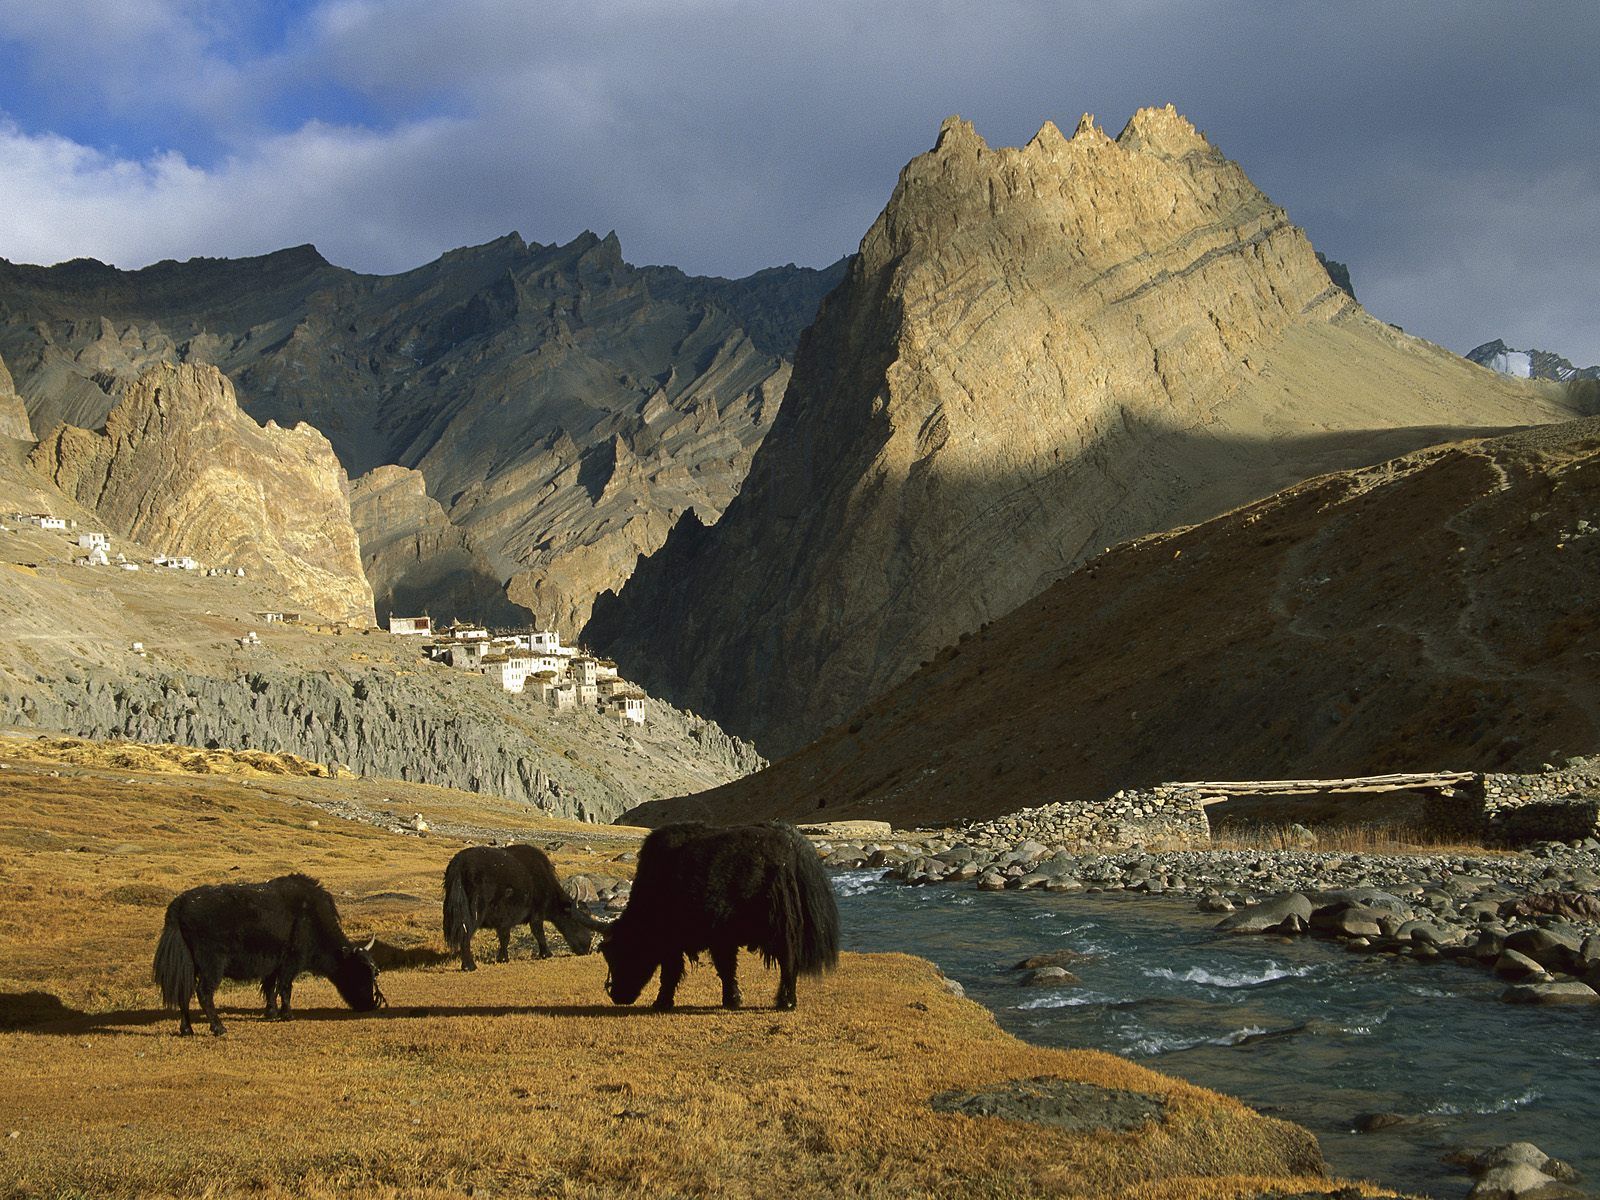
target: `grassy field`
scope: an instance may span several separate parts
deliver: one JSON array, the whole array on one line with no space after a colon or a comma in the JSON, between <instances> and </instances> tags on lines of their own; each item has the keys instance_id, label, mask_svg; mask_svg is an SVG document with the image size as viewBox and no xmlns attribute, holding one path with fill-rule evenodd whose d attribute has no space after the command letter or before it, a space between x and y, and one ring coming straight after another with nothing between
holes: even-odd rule
<instances>
[{"instance_id":1,"label":"grassy field","mask_svg":"<svg viewBox=\"0 0 1600 1200\"><path fill-rule=\"evenodd\" d=\"M447 815L483 801L434 789L280 774L285 764L143 762L118 749L77 751L0 739L0 1113L0 1195L77 1196L912 1196L1254 1197L1278 1188L1328 1190L1311 1135L1230 1100L1102 1054L1035 1049L1001 1032L985 1009L947 993L930 963L900 955L846 955L836 975L802 983L798 1012L768 1008L777 980L748 960L741 970L753 1008L724 1014L710 968L691 970L673 1015L608 1004L599 956L532 961L528 945L514 945L512 963L465 975L440 960L438 878L459 840L399 835L311 807L327 786L361 802ZM429 965L385 973L390 1008L369 1016L346 1012L327 983L307 978L296 991L297 1019L285 1025L260 1021L258 992L241 986L219 993L229 1035L176 1038L176 1017L158 1010L148 967L167 899L194 883L268 877L295 868L320 876L338 899L350 935L374 935ZM1165 1119L1127 1133L1073 1133L1024 1122L933 1113L927 1102L934 1093L1044 1074L1165 1096ZM632 831L533 823L531 815L487 811L483 823L520 821L533 840L555 844L558 869L624 874Z\"/></svg>"}]
</instances>

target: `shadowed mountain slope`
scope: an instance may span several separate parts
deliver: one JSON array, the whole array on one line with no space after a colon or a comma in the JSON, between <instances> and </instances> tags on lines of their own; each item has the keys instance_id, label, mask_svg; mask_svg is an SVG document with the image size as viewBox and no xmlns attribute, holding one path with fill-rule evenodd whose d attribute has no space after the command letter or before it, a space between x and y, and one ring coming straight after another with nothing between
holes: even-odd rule
<instances>
[{"instance_id":1,"label":"shadowed mountain slope","mask_svg":"<svg viewBox=\"0 0 1600 1200\"><path fill-rule=\"evenodd\" d=\"M1378 466L1316 478L1197 526L1125 543L1096 558L1016 611L937 653L934 661L796 754L732 786L635 810L630 819L879 818L905 825L987 817L1055 800L1100 798L1120 788L1180 779L1330 777L1412 769L1532 769L1561 752L1589 752L1600 742L1600 619L1593 602L1600 547L1600 418L1422 450Z\"/></svg>"},{"instance_id":2,"label":"shadowed mountain slope","mask_svg":"<svg viewBox=\"0 0 1600 1200\"><path fill-rule=\"evenodd\" d=\"M785 404L738 497L711 530L688 517L615 599L604 597L586 634L655 691L717 718L775 755L794 749L905 676L960 634L1015 608L1108 544L1214 514L1319 471L1369 463L1474 426L1502 428L1571 416L1559 389L1498 377L1369 317L1326 273L1300 229L1170 106L1139 111L1114 141L1086 117L1069 140L1049 123L1023 149L991 149L965 121L948 119L933 150L913 160L801 344Z\"/></svg>"}]
</instances>

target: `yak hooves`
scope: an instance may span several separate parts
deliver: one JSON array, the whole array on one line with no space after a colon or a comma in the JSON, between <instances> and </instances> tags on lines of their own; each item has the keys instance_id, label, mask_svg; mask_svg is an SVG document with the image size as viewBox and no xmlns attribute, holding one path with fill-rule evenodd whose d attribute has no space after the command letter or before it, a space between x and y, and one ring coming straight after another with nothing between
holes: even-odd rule
<instances>
[{"instance_id":1,"label":"yak hooves","mask_svg":"<svg viewBox=\"0 0 1600 1200\"><path fill-rule=\"evenodd\" d=\"M464 972L471 972L476 971L477 967L476 962L472 963L464 963L460 969Z\"/></svg>"},{"instance_id":2,"label":"yak hooves","mask_svg":"<svg viewBox=\"0 0 1600 1200\"><path fill-rule=\"evenodd\" d=\"M194 1036L194 1031L192 1027L180 1027L176 1035L181 1037L190 1036Z\"/></svg>"},{"instance_id":3,"label":"yak hooves","mask_svg":"<svg viewBox=\"0 0 1600 1200\"><path fill-rule=\"evenodd\" d=\"M212 1026L210 1030L213 1036L219 1037L225 1035L226 1031L225 1026L220 1023Z\"/></svg>"},{"instance_id":4,"label":"yak hooves","mask_svg":"<svg viewBox=\"0 0 1600 1200\"><path fill-rule=\"evenodd\" d=\"M724 996L722 1006L727 1009L734 1010L739 1010L742 1006L742 997L737 994L730 996Z\"/></svg>"},{"instance_id":5,"label":"yak hooves","mask_svg":"<svg viewBox=\"0 0 1600 1200\"><path fill-rule=\"evenodd\" d=\"M778 1010L793 1010L797 1008L797 1001L795 997L788 997L780 996L775 1001L774 1007Z\"/></svg>"},{"instance_id":6,"label":"yak hooves","mask_svg":"<svg viewBox=\"0 0 1600 1200\"><path fill-rule=\"evenodd\" d=\"M675 1006L675 1002L673 998L665 998L659 997L652 1003L652 1008L657 1011L672 1011Z\"/></svg>"}]
</instances>

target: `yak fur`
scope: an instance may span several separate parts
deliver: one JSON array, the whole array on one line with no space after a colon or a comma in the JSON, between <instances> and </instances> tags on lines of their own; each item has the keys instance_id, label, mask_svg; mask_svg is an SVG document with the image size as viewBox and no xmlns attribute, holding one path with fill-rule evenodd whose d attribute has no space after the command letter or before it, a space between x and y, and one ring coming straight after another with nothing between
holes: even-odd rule
<instances>
[{"instance_id":1,"label":"yak fur","mask_svg":"<svg viewBox=\"0 0 1600 1200\"><path fill-rule=\"evenodd\" d=\"M543 927L546 920L555 925L575 954L584 955L592 949L592 935L607 927L588 915L564 889L548 857L537 847L519 844L503 847L470 847L457 853L448 864L444 879L443 930L446 944L460 956L463 971L476 970L471 941L479 928L495 929L499 939L497 962L508 962L510 931L518 925L529 924L542 959L551 955Z\"/></svg>"},{"instance_id":2,"label":"yak fur","mask_svg":"<svg viewBox=\"0 0 1600 1200\"><path fill-rule=\"evenodd\" d=\"M628 906L602 939L601 948L610 969L606 989L615 1004L632 1004L658 968L662 976L654 1007L670 1010L687 960L708 950L722 983L722 1006L736 1009L743 1003L737 980L737 957L740 947L760 953L767 966L776 965L781 975L775 1002L779 1009L795 1008L797 976L819 974L834 967L838 960L839 918L834 894L813 847L790 826L776 822L721 828L698 823L667 824L651 833L642 846Z\"/></svg>"},{"instance_id":3,"label":"yak fur","mask_svg":"<svg viewBox=\"0 0 1600 1200\"><path fill-rule=\"evenodd\" d=\"M193 1034L189 1004L196 993L215 1036L226 1032L214 1004L214 990L223 979L261 982L267 1019L289 1018L292 986L299 975L307 972L329 978L350 1008L368 1012L384 1002L377 983L378 970L369 953L373 943L357 947L343 934L334 900L318 882L302 874L291 874L260 883L209 885L186 890L169 904L152 969L166 1005L180 1009L180 1034Z\"/></svg>"}]
</instances>

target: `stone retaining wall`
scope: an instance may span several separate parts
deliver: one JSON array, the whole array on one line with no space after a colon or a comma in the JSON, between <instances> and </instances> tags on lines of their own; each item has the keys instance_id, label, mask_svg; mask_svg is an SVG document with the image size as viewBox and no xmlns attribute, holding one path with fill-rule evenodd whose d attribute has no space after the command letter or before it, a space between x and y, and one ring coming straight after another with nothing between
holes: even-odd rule
<instances>
[{"instance_id":1,"label":"stone retaining wall","mask_svg":"<svg viewBox=\"0 0 1600 1200\"><path fill-rule=\"evenodd\" d=\"M1177 848L1208 845L1212 832L1198 793L1185 789L1159 786L1151 789L1119 791L1105 800L1059 802L1020 811L963 829L963 835L971 842L1033 840L1047 844L1113 847L1140 845Z\"/></svg>"},{"instance_id":2,"label":"stone retaining wall","mask_svg":"<svg viewBox=\"0 0 1600 1200\"><path fill-rule=\"evenodd\" d=\"M1541 841L1573 841L1600 835L1600 757L1573 758L1562 768L1529 775L1485 774L1483 785L1484 798L1482 832L1487 841L1519 846Z\"/></svg>"}]
</instances>

